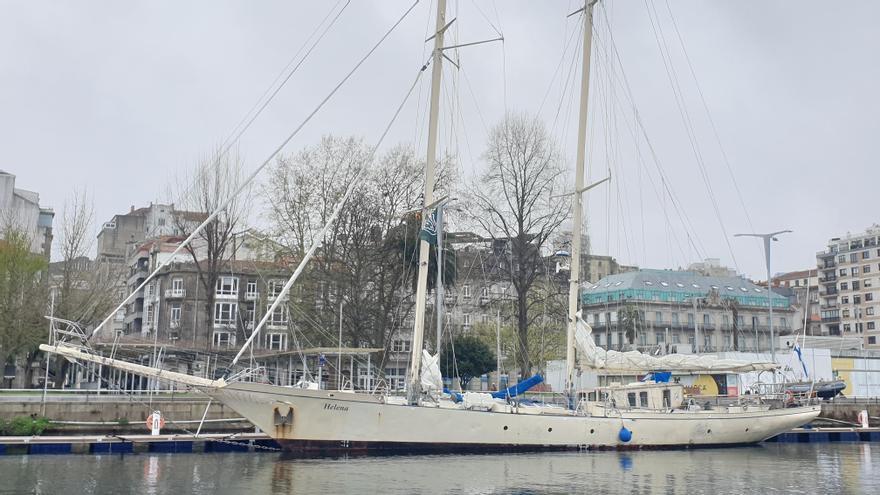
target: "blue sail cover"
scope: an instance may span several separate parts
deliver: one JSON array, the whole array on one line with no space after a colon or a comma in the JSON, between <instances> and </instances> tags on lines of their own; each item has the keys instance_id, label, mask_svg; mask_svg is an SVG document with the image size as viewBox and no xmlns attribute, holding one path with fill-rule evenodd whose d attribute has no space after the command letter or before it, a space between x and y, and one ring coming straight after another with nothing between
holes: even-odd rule
<instances>
[{"instance_id":1,"label":"blue sail cover","mask_svg":"<svg viewBox=\"0 0 880 495\"><path fill-rule=\"evenodd\" d=\"M492 398L502 399L511 398L524 393L530 389L543 381L543 377L539 373L509 388L491 393ZM448 388L444 388L443 392L449 394L456 403L462 400L462 394L460 393L448 390Z\"/></svg>"},{"instance_id":2,"label":"blue sail cover","mask_svg":"<svg viewBox=\"0 0 880 495\"><path fill-rule=\"evenodd\" d=\"M493 398L498 398L502 399L510 397L515 397L527 391L542 382L543 378L539 373L525 380L520 382L513 386L506 389L494 392L491 394Z\"/></svg>"}]
</instances>

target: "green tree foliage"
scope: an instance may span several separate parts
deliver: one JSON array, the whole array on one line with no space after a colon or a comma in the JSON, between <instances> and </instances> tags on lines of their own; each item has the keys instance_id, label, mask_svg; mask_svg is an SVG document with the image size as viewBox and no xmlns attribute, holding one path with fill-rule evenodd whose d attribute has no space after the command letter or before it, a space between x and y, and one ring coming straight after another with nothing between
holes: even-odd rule
<instances>
[{"instance_id":1,"label":"green tree foliage","mask_svg":"<svg viewBox=\"0 0 880 495\"><path fill-rule=\"evenodd\" d=\"M494 370L496 363L495 353L491 349L484 341L474 335L465 335L454 338L452 346L447 345L442 353L440 358L441 370L444 376L458 376L461 387L465 389L472 378Z\"/></svg>"},{"instance_id":2,"label":"green tree foliage","mask_svg":"<svg viewBox=\"0 0 880 495\"><path fill-rule=\"evenodd\" d=\"M43 279L47 265L45 258L30 252L28 237L17 231L7 231L4 240L0 241L0 362L12 364L17 356L28 355L32 357L40 343L46 342L48 329L44 316L46 310L47 292L46 285Z\"/></svg>"}]
</instances>

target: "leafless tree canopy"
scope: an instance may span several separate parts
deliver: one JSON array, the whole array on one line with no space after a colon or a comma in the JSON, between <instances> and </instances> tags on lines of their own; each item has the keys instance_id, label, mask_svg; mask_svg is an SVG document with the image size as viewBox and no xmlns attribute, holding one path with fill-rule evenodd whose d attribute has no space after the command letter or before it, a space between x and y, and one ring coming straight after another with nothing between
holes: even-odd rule
<instances>
[{"instance_id":1,"label":"leafless tree canopy","mask_svg":"<svg viewBox=\"0 0 880 495\"><path fill-rule=\"evenodd\" d=\"M203 159L192 176L180 180L178 184L178 199L175 206L174 220L177 228L184 236L189 236L202 221L213 212L237 190L243 181L241 160L235 149L222 153L218 150ZM234 247L235 233L243 229L249 211L248 206L253 199L246 189L231 201L198 235L196 239L186 248L195 264L199 279L206 295L206 321L213 321L215 287ZM207 332L207 344L210 345L211 333Z\"/></svg>"},{"instance_id":2,"label":"leafless tree canopy","mask_svg":"<svg viewBox=\"0 0 880 495\"><path fill-rule=\"evenodd\" d=\"M97 324L118 301L118 287L122 274L118 271L102 272L89 257L94 246L95 232L93 202L86 190L76 190L65 202L61 217L60 233L57 244L62 260L50 265L51 284L55 291L55 316L75 321L87 327Z\"/></svg>"},{"instance_id":3,"label":"leafless tree canopy","mask_svg":"<svg viewBox=\"0 0 880 495\"><path fill-rule=\"evenodd\" d=\"M318 144L277 160L266 188L266 196L276 234L288 246L291 256L298 258L308 249L347 187L359 172L361 183L324 239L318 254L294 289L290 304L291 320L306 345L336 344L337 333L330 330L338 325L340 299L343 309L344 340L346 345L364 345L385 348L393 336L404 328L403 322L411 313L412 295L407 283L414 263L406 258L416 251L400 247L416 241L417 229L410 240L408 230L400 227L405 213L420 207L424 167L408 146L398 146L370 162L371 151L368 145L356 139L327 136Z\"/></svg>"},{"instance_id":4,"label":"leafless tree canopy","mask_svg":"<svg viewBox=\"0 0 880 495\"><path fill-rule=\"evenodd\" d=\"M541 122L535 118L516 114L508 116L491 130L484 157L487 168L469 191L471 219L484 233L506 249L500 268L505 277L509 279L516 292L515 313L519 350L518 355L520 370L524 376L531 372L533 359L529 343L529 326L538 315L532 310L535 305L544 304L543 299L533 294L533 288L542 272L542 250L567 216L570 207L568 200L550 197L563 192L562 184L564 170L561 159Z\"/></svg>"}]
</instances>

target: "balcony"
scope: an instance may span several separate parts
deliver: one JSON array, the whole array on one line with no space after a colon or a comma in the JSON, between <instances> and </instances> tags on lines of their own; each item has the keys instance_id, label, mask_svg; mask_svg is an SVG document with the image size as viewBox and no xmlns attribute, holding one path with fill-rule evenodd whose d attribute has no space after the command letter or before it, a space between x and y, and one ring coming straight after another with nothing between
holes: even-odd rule
<instances>
[{"instance_id":1,"label":"balcony","mask_svg":"<svg viewBox=\"0 0 880 495\"><path fill-rule=\"evenodd\" d=\"M180 323L179 320L173 320L169 322L169 328L172 329L176 329L180 327Z\"/></svg>"},{"instance_id":2,"label":"balcony","mask_svg":"<svg viewBox=\"0 0 880 495\"><path fill-rule=\"evenodd\" d=\"M259 292L246 292L244 296L246 301L257 301L259 298Z\"/></svg>"},{"instance_id":3,"label":"balcony","mask_svg":"<svg viewBox=\"0 0 880 495\"><path fill-rule=\"evenodd\" d=\"M837 276L835 275L828 275L830 276L821 277L819 280L820 283L829 283L837 281Z\"/></svg>"},{"instance_id":4,"label":"balcony","mask_svg":"<svg viewBox=\"0 0 880 495\"><path fill-rule=\"evenodd\" d=\"M270 293L268 296L268 301L273 301L278 298L278 294L274 294ZM289 294L285 294L282 299L282 300L287 301L289 297ZM318 301L316 298L316 305Z\"/></svg>"},{"instance_id":5,"label":"balcony","mask_svg":"<svg viewBox=\"0 0 880 495\"><path fill-rule=\"evenodd\" d=\"M186 293L185 289L181 288L177 288L175 289L166 289L164 293L166 299L182 298L185 297Z\"/></svg>"}]
</instances>

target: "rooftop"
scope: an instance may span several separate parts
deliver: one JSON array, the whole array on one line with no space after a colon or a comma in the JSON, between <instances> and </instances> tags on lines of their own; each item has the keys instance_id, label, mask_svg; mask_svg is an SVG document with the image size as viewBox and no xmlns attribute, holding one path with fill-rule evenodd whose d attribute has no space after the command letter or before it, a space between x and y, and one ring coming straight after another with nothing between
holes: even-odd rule
<instances>
[{"instance_id":1,"label":"rooftop","mask_svg":"<svg viewBox=\"0 0 880 495\"><path fill-rule=\"evenodd\" d=\"M744 306L768 306L768 291L739 276L707 276L691 271L681 271L646 269L640 270L607 276L595 284L583 287L582 302L586 304L595 304L601 302L624 300L656 301L685 303L690 299L707 297L713 292L723 299L734 299ZM786 297L773 293L773 307L789 308L789 303Z\"/></svg>"}]
</instances>

